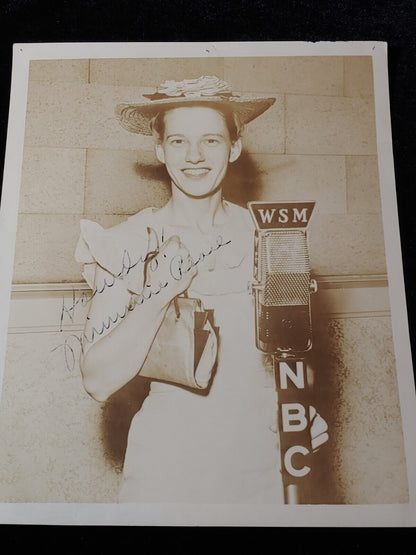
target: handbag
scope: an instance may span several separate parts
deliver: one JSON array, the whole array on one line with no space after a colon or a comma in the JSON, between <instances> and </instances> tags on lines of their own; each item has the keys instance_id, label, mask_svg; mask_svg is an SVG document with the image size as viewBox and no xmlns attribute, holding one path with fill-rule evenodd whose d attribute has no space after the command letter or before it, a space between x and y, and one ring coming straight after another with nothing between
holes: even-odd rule
<instances>
[{"instance_id":1,"label":"handbag","mask_svg":"<svg viewBox=\"0 0 416 555\"><path fill-rule=\"evenodd\" d=\"M164 318L155 337L139 373L143 377L159 380L199 389L204 389L208 387L216 363L218 346L218 328L214 325L213 310L205 310L201 299L184 296L177 296L169 304Z\"/></svg>"}]
</instances>

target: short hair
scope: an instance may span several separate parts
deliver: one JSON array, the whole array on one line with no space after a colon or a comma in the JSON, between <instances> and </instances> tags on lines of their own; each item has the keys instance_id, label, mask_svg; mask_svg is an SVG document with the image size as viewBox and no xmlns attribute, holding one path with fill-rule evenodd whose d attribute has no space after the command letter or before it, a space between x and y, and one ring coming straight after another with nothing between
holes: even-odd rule
<instances>
[{"instance_id":1,"label":"short hair","mask_svg":"<svg viewBox=\"0 0 416 555\"><path fill-rule=\"evenodd\" d=\"M208 105L206 106L217 110L223 118L229 133L231 142L234 143L241 137L244 127L240 120L239 116L233 111L225 109L216 105ZM165 129L165 116L167 110L158 112L150 121L149 125L153 135L158 143L162 142ZM191 103L190 107L195 105ZM200 107L200 104L196 105Z\"/></svg>"}]
</instances>

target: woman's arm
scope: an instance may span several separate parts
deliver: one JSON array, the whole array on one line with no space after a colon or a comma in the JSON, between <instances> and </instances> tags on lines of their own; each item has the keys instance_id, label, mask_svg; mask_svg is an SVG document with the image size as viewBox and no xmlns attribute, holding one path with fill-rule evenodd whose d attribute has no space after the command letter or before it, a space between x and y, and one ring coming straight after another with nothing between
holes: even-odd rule
<instances>
[{"instance_id":1,"label":"woman's arm","mask_svg":"<svg viewBox=\"0 0 416 555\"><path fill-rule=\"evenodd\" d=\"M142 295L138 295L136 304L129 306L131 297L121 280L104 281L102 273L105 271L98 267L100 286L93 296L84 332L84 348L80 363L84 386L87 392L98 401L104 401L134 377L139 371L144 362L170 302L174 297L187 289L196 273L196 268L186 262L190 254L177 237L172 237L162 245L157 255L149 266ZM179 273L175 270L172 274L172 267L177 268L182 260L184 271Z\"/></svg>"}]
</instances>

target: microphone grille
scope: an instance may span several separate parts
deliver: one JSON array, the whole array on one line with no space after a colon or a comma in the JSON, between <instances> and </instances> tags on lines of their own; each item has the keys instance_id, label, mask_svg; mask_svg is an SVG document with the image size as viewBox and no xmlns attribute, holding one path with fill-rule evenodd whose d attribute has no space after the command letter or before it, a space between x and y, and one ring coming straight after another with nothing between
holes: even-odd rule
<instances>
[{"instance_id":1,"label":"microphone grille","mask_svg":"<svg viewBox=\"0 0 416 555\"><path fill-rule=\"evenodd\" d=\"M281 306L308 305L309 301L310 268L306 233L300 230L280 230L267 232L261 238L260 253L261 251L260 261L262 273L265 277L265 286L263 294L263 305L268 306Z\"/></svg>"}]
</instances>

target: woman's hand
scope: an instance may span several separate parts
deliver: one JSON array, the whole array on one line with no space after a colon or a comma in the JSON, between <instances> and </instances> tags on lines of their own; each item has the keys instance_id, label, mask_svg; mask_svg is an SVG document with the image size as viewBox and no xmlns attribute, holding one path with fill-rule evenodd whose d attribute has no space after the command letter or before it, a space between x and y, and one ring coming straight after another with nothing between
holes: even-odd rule
<instances>
[{"instance_id":1,"label":"woman's hand","mask_svg":"<svg viewBox=\"0 0 416 555\"><path fill-rule=\"evenodd\" d=\"M115 280L114 285L105 289L100 295L95 295L91 304L85 333L95 339L90 342L88 350L84 352L80 362L84 386L87 392L98 401L104 401L112 394L123 386L136 375L143 364L151 345L164 317L169 302L188 288L197 271L187 248L181 244L179 237L173 236L147 256L144 271L144 286L141 293L132 297L123 285L122 280ZM91 328L107 330L105 334L96 334ZM120 314L110 332L110 323L114 321L114 314Z\"/></svg>"},{"instance_id":2,"label":"woman's hand","mask_svg":"<svg viewBox=\"0 0 416 555\"><path fill-rule=\"evenodd\" d=\"M155 254L149 256L146 262L144 288L140 296L146 299L152 296L156 295L166 303L169 303L173 298L187 290L196 274L197 274L197 269L191 256L188 249L182 244L178 236L172 236L162 244Z\"/></svg>"}]
</instances>

